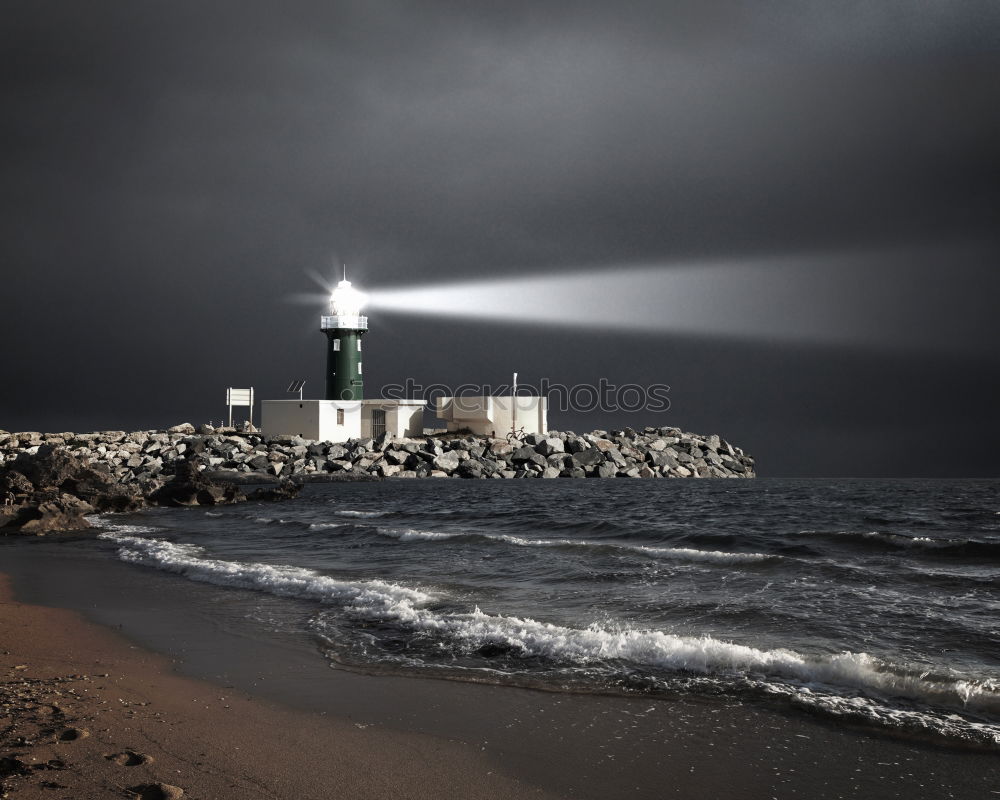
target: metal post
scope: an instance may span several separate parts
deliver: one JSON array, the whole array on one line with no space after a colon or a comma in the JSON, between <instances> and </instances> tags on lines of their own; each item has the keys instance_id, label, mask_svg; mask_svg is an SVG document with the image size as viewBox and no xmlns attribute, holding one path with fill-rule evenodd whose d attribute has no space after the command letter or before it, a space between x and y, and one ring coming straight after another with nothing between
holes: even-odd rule
<instances>
[{"instance_id":1,"label":"metal post","mask_svg":"<svg viewBox=\"0 0 1000 800\"><path fill-rule=\"evenodd\" d=\"M249 427L253 427L252 419L253 417L254 391L253 387L251 385L250 389L249 406Z\"/></svg>"},{"instance_id":2,"label":"metal post","mask_svg":"<svg viewBox=\"0 0 1000 800\"><path fill-rule=\"evenodd\" d=\"M517 392L517 381L518 373L514 371L513 376L512 410L512 434L516 436L516 430Z\"/></svg>"}]
</instances>

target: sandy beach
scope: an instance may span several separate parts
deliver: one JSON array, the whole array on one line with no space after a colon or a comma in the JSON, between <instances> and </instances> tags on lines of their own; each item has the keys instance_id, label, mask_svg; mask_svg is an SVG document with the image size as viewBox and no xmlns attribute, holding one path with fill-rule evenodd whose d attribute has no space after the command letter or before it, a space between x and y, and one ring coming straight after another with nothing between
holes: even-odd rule
<instances>
[{"instance_id":1,"label":"sandy beach","mask_svg":"<svg viewBox=\"0 0 1000 800\"><path fill-rule=\"evenodd\" d=\"M215 798L436 798L443 797L504 798L552 796L504 775L472 748L431 737L371 729L342 720L280 708L270 703L174 674L168 660L140 649L113 632L88 622L74 612L15 602L6 575L0 581L0 674L3 682L2 735L4 798L101 798L125 796Z\"/></svg>"}]
</instances>

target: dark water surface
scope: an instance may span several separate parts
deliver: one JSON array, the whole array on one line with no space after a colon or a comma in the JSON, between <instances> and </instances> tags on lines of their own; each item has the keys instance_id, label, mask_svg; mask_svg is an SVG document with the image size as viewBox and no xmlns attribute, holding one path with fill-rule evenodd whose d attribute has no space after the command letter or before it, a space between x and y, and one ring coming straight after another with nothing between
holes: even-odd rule
<instances>
[{"instance_id":1,"label":"dark water surface","mask_svg":"<svg viewBox=\"0 0 1000 800\"><path fill-rule=\"evenodd\" d=\"M102 518L103 540L85 545L144 569L175 574L177 593L191 580L217 586L232 617L250 617L274 635L299 637L341 666L577 691L598 691L655 697L710 696L795 708L828 718L958 744L1000 747L1000 481L883 481L758 479L754 481L468 481L448 480L312 485L294 503L167 511Z\"/></svg>"}]
</instances>

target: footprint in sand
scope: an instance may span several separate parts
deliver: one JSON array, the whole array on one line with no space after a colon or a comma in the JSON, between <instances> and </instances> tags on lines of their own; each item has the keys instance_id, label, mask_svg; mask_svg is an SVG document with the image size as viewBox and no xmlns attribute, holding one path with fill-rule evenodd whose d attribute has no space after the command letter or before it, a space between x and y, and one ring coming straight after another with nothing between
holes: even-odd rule
<instances>
[{"instance_id":1,"label":"footprint in sand","mask_svg":"<svg viewBox=\"0 0 1000 800\"><path fill-rule=\"evenodd\" d=\"M129 791L133 793L138 800L180 800L184 795L184 790L179 787L162 783L151 783L130 787Z\"/></svg>"},{"instance_id":2,"label":"footprint in sand","mask_svg":"<svg viewBox=\"0 0 1000 800\"><path fill-rule=\"evenodd\" d=\"M87 729L83 728L70 727L62 731L58 737L60 741L75 741L87 737L91 734Z\"/></svg>"},{"instance_id":3,"label":"footprint in sand","mask_svg":"<svg viewBox=\"0 0 1000 800\"><path fill-rule=\"evenodd\" d=\"M154 759L150 756L130 750L127 750L119 753L111 754L105 756L106 759L122 766L131 767L151 763Z\"/></svg>"}]
</instances>

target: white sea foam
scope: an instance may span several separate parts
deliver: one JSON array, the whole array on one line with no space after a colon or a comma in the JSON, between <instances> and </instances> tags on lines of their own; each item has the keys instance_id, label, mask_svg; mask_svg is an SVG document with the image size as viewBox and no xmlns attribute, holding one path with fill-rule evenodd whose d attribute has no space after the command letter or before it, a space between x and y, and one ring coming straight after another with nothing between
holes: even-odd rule
<instances>
[{"instance_id":1,"label":"white sea foam","mask_svg":"<svg viewBox=\"0 0 1000 800\"><path fill-rule=\"evenodd\" d=\"M739 564L780 558L778 556L759 553L737 553L689 548L618 544L609 542L575 539L536 539L504 534L491 534L477 533L472 535L494 541L502 542L519 547L557 547L602 548L635 552L652 557L681 561L718 563L723 564ZM450 539L469 534L379 528L378 533L404 541L436 541Z\"/></svg>"},{"instance_id":2,"label":"white sea foam","mask_svg":"<svg viewBox=\"0 0 1000 800\"><path fill-rule=\"evenodd\" d=\"M980 744L1000 745L1000 724L963 717L948 710L923 709L893 705L862 694L839 694L835 692L819 690L815 687L773 682L757 682L756 687L767 693L786 697L795 704L816 709L839 716L854 717L892 727L911 729L920 729L948 737L970 740Z\"/></svg>"},{"instance_id":3,"label":"white sea foam","mask_svg":"<svg viewBox=\"0 0 1000 800\"><path fill-rule=\"evenodd\" d=\"M744 679L800 698L823 697L814 703L833 710L876 704L885 714L898 713L883 701L901 699L942 709L1000 717L1000 678L978 678L943 669L938 674L881 660L866 653L804 654L785 648L764 649L707 636L689 636L662 631L592 624L586 627L572 627L513 616L486 613L478 608L466 613L445 613L427 606L439 597L429 592L379 580L348 581L335 579L304 568L206 558L201 548L134 534L150 532L150 528L122 525L100 535L117 543L121 559L176 573L192 580L338 604L351 618L395 624L411 632L443 639L462 649L476 649L484 645L499 645L520 656L542 658L557 664L615 670L617 664L711 677ZM1000 744L1000 727L983 724L987 735L994 731Z\"/></svg>"},{"instance_id":4,"label":"white sea foam","mask_svg":"<svg viewBox=\"0 0 1000 800\"><path fill-rule=\"evenodd\" d=\"M413 529L381 528L376 529L379 534L405 542L420 541L439 541L453 538L463 534L428 531Z\"/></svg>"},{"instance_id":5,"label":"white sea foam","mask_svg":"<svg viewBox=\"0 0 1000 800\"><path fill-rule=\"evenodd\" d=\"M595 624L585 628L571 628L524 618L486 614L478 609L468 614L438 615L426 609L408 609L404 620L413 628L442 635L473 647L487 643L503 645L527 656L538 656L584 666L598 662L624 662L630 665L704 674L741 674L791 681L801 684L847 688L878 696L902 698L945 707L1000 715L1000 680L963 678L957 675L933 677L922 671L901 668L864 653L843 652L838 654L807 656L786 648L762 649L709 637L682 636L661 631L629 629L612 630Z\"/></svg>"},{"instance_id":6,"label":"white sea foam","mask_svg":"<svg viewBox=\"0 0 1000 800\"><path fill-rule=\"evenodd\" d=\"M910 548L940 549L954 546L961 541L937 539L930 537L916 537L879 531L864 532L863 537L883 541L898 546Z\"/></svg>"},{"instance_id":7,"label":"white sea foam","mask_svg":"<svg viewBox=\"0 0 1000 800\"><path fill-rule=\"evenodd\" d=\"M779 557L774 555L759 553L740 553L720 551L711 551L688 548L658 547L639 545L634 546L622 546L623 548L664 558L688 561L699 561L729 564L735 564L751 562L756 562Z\"/></svg>"},{"instance_id":8,"label":"white sea foam","mask_svg":"<svg viewBox=\"0 0 1000 800\"><path fill-rule=\"evenodd\" d=\"M559 539L533 539L509 535L502 535L480 534L485 538L496 541L500 541L522 547L545 547L574 546L587 547L592 544L583 540Z\"/></svg>"},{"instance_id":9,"label":"white sea foam","mask_svg":"<svg viewBox=\"0 0 1000 800\"><path fill-rule=\"evenodd\" d=\"M119 546L118 554L122 560L180 574L190 579L213 584L267 592L275 595L339 603L367 614L380 614L391 618L399 615L394 608L400 604L410 608L433 600L433 594L379 580L349 581L338 580L301 567L227 561L202 557L203 549L197 546L132 535L129 526L120 526L117 530L104 533L100 537L115 541Z\"/></svg>"},{"instance_id":10,"label":"white sea foam","mask_svg":"<svg viewBox=\"0 0 1000 800\"><path fill-rule=\"evenodd\" d=\"M322 530L346 527L350 523L312 523L307 526L311 530Z\"/></svg>"},{"instance_id":11,"label":"white sea foam","mask_svg":"<svg viewBox=\"0 0 1000 800\"><path fill-rule=\"evenodd\" d=\"M95 527L105 529L105 533L99 534L99 538L110 538L110 534L135 534L158 533L158 529L148 526L128 524L113 522L107 517L102 515L93 515L86 517Z\"/></svg>"},{"instance_id":12,"label":"white sea foam","mask_svg":"<svg viewBox=\"0 0 1000 800\"><path fill-rule=\"evenodd\" d=\"M367 518L372 518L384 516L389 512L385 511L373 511L351 510L346 509L334 511L335 515L348 517Z\"/></svg>"}]
</instances>

